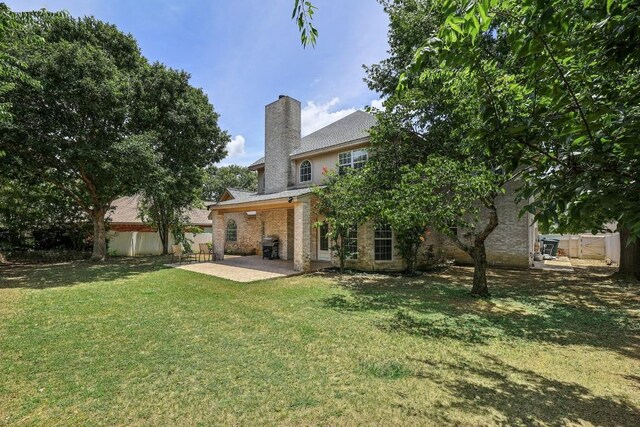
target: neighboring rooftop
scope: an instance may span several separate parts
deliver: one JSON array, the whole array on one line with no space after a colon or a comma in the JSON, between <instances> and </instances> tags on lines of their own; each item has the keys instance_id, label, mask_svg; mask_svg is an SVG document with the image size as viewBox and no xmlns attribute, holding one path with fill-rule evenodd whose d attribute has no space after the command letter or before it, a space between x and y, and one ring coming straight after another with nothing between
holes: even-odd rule
<instances>
[{"instance_id":1,"label":"neighboring rooftop","mask_svg":"<svg viewBox=\"0 0 640 427\"><path fill-rule=\"evenodd\" d=\"M107 218L111 223L122 224L141 224L143 223L139 216L139 210L140 196L138 195L132 196L122 197L115 200L112 204L113 210L107 214ZM209 212L208 209L193 209L186 213L188 215L190 225L205 225L209 226L211 223L208 217ZM212 202L204 202L206 206Z\"/></svg>"},{"instance_id":2,"label":"neighboring rooftop","mask_svg":"<svg viewBox=\"0 0 640 427\"><path fill-rule=\"evenodd\" d=\"M369 136L369 129L375 125L375 116L360 110L358 110L353 113L314 132L306 136L301 139L301 146L289 154L292 156L328 148L349 142L365 138ZM257 167L264 164L265 157L262 157L250 165L249 168Z\"/></svg>"}]
</instances>

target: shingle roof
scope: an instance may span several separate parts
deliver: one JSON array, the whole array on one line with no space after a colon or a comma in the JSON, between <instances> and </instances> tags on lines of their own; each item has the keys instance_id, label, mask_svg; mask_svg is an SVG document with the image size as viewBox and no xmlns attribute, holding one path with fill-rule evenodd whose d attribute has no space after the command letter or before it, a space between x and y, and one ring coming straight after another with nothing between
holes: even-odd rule
<instances>
[{"instance_id":1,"label":"shingle roof","mask_svg":"<svg viewBox=\"0 0 640 427\"><path fill-rule=\"evenodd\" d=\"M329 147L364 138L369 137L369 129L376 124L374 115L359 110L302 138L300 147L290 153L292 156Z\"/></svg>"},{"instance_id":2,"label":"shingle roof","mask_svg":"<svg viewBox=\"0 0 640 427\"><path fill-rule=\"evenodd\" d=\"M242 197L247 194L253 194L256 192L241 189L233 188L227 188L227 190L231 195L234 199L236 199L240 197Z\"/></svg>"},{"instance_id":3,"label":"shingle roof","mask_svg":"<svg viewBox=\"0 0 640 427\"><path fill-rule=\"evenodd\" d=\"M250 168L263 164L264 164L265 160L265 158L264 156L259 159L255 161L255 162L248 166Z\"/></svg>"},{"instance_id":4,"label":"shingle roof","mask_svg":"<svg viewBox=\"0 0 640 427\"><path fill-rule=\"evenodd\" d=\"M111 223L119 224L141 224L143 223L139 216L139 212L138 208L140 200L140 196L138 195L123 197L117 199L112 202L113 211L106 215ZM189 225L210 225L211 221L207 218L209 213L208 209L199 209L195 208L187 212L187 216L189 219ZM203 202L207 204L212 202Z\"/></svg>"},{"instance_id":5,"label":"shingle roof","mask_svg":"<svg viewBox=\"0 0 640 427\"><path fill-rule=\"evenodd\" d=\"M113 211L109 212L106 217L113 223L142 223L142 221L139 217L139 213L138 208L140 196L136 195L137 196L123 197L117 199L112 202Z\"/></svg>"},{"instance_id":6,"label":"shingle roof","mask_svg":"<svg viewBox=\"0 0 640 427\"><path fill-rule=\"evenodd\" d=\"M277 193L263 194L259 194L255 192L250 193L246 192L238 193L238 197L234 198L234 199L216 203L210 206L210 208L214 208L217 206L223 206L241 203L265 201L298 196L310 193L311 189L307 187L295 189L285 190Z\"/></svg>"},{"instance_id":7,"label":"shingle roof","mask_svg":"<svg viewBox=\"0 0 640 427\"><path fill-rule=\"evenodd\" d=\"M370 128L375 125L376 121L374 116L361 110L359 110L306 136L301 139L301 146L289 154L293 156L334 146L360 139L368 137ZM255 167L264 164L265 158L261 157L249 166L249 168Z\"/></svg>"}]
</instances>

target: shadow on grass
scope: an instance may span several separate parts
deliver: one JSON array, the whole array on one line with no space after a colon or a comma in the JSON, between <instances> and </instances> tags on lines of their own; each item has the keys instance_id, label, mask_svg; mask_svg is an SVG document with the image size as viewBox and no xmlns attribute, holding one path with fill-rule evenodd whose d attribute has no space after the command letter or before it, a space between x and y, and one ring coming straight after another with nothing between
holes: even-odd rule
<instances>
[{"instance_id":1,"label":"shadow on grass","mask_svg":"<svg viewBox=\"0 0 640 427\"><path fill-rule=\"evenodd\" d=\"M0 289L20 288L39 289L73 286L81 283L104 282L130 278L140 274L164 268L165 257L142 257L138 258L114 257L102 262L95 263L88 260L83 260L46 264L18 264L0 265Z\"/></svg>"},{"instance_id":2,"label":"shadow on grass","mask_svg":"<svg viewBox=\"0 0 640 427\"><path fill-rule=\"evenodd\" d=\"M335 295L325 300L326 306L343 311L386 311L390 314L377 325L385 330L412 334L426 338L449 338L472 344L482 344L490 340L518 338L562 345L585 345L612 350L627 357L640 359L640 321L639 317L640 296L637 288L626 288L607 281L598 275L585 272L568 277L556 273L500 270L492 271L490 279L493 297L488 300L472 298L469 293L472 270L463 268L453 268L445 272L418 278L408 278L373 275L337 276L339 286L348 292Z\"/></svg>"},{"instance_id":3,"label":"shadow on grass","mask_svg":"<svg viewBox=\"0 0 640 427\"><path fill-rule=\"evenodd\" d=\"M468 412L496 418L497 424L512 425L553 425L582 424L632 426L637 424L640 412L633 404L624 399L615 396L605 397L595 395L588 389L578 384L547 378L533 371L506 364L493 357L483 356L478 363L473 365L468 362L448 363L433 363L427 360L418 360L429 366L417 376L432 380L450 393L452 397L448 407L456 412ZM455 372L456 376L446 376L445 372ZM415 408L405 407L406 412ZM443 419L443 423L455 421Z\"/></svg>"}]
</instances>

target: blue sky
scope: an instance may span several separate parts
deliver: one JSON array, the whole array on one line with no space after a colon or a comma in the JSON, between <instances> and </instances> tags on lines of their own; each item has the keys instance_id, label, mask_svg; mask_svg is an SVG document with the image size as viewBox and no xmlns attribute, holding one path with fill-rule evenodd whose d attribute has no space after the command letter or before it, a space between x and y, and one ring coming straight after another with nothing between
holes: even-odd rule
<instances>
[{"instance_id":1,"label":"blue sky","mask_svg":"<svg viewBox=\"0 0 640 427\"><path fill-rule=\"evenodd\" d=\"M303 106L303 135L308 133L366 105L376 104L379 95L369 91L362 79L365 75L361 65L375 63L386 57L388 20L381 7L375 0L313 0L318 10L313 22L320 34L316 48L302 48L296 26L290 18L294 0L15 0L3 0L15 11L45 8L51 10L67 10L74 16L91 15L116 25L136 38L145 56L151 61L159 61L171 67L187 70L192 76L191 84L204 89L221 118L220 125L234 138L228 147L230 155L221 164L248 164L262 156L264 149L264 106L285 94L300 100Z\"/></svg>"}]
</instances>

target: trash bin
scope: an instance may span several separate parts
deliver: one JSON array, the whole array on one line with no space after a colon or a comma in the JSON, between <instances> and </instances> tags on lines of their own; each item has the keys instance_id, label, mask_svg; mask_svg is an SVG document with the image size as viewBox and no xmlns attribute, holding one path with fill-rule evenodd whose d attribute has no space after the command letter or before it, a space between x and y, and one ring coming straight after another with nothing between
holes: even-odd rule
<instances>
[{"instance_id":1,"label":"trash bin","mask_svg":"<svg viewBox=\"0 0 640 427\"><path fill-rule=\"evenodd\" d=\"M559 244L559 239L549 238L544 238L540 240L542 240L543 248L543 254L545 253L544 248L547 245L552 245L551 255L555 257L557 255Z\"/></svg>"}]
</instances>

